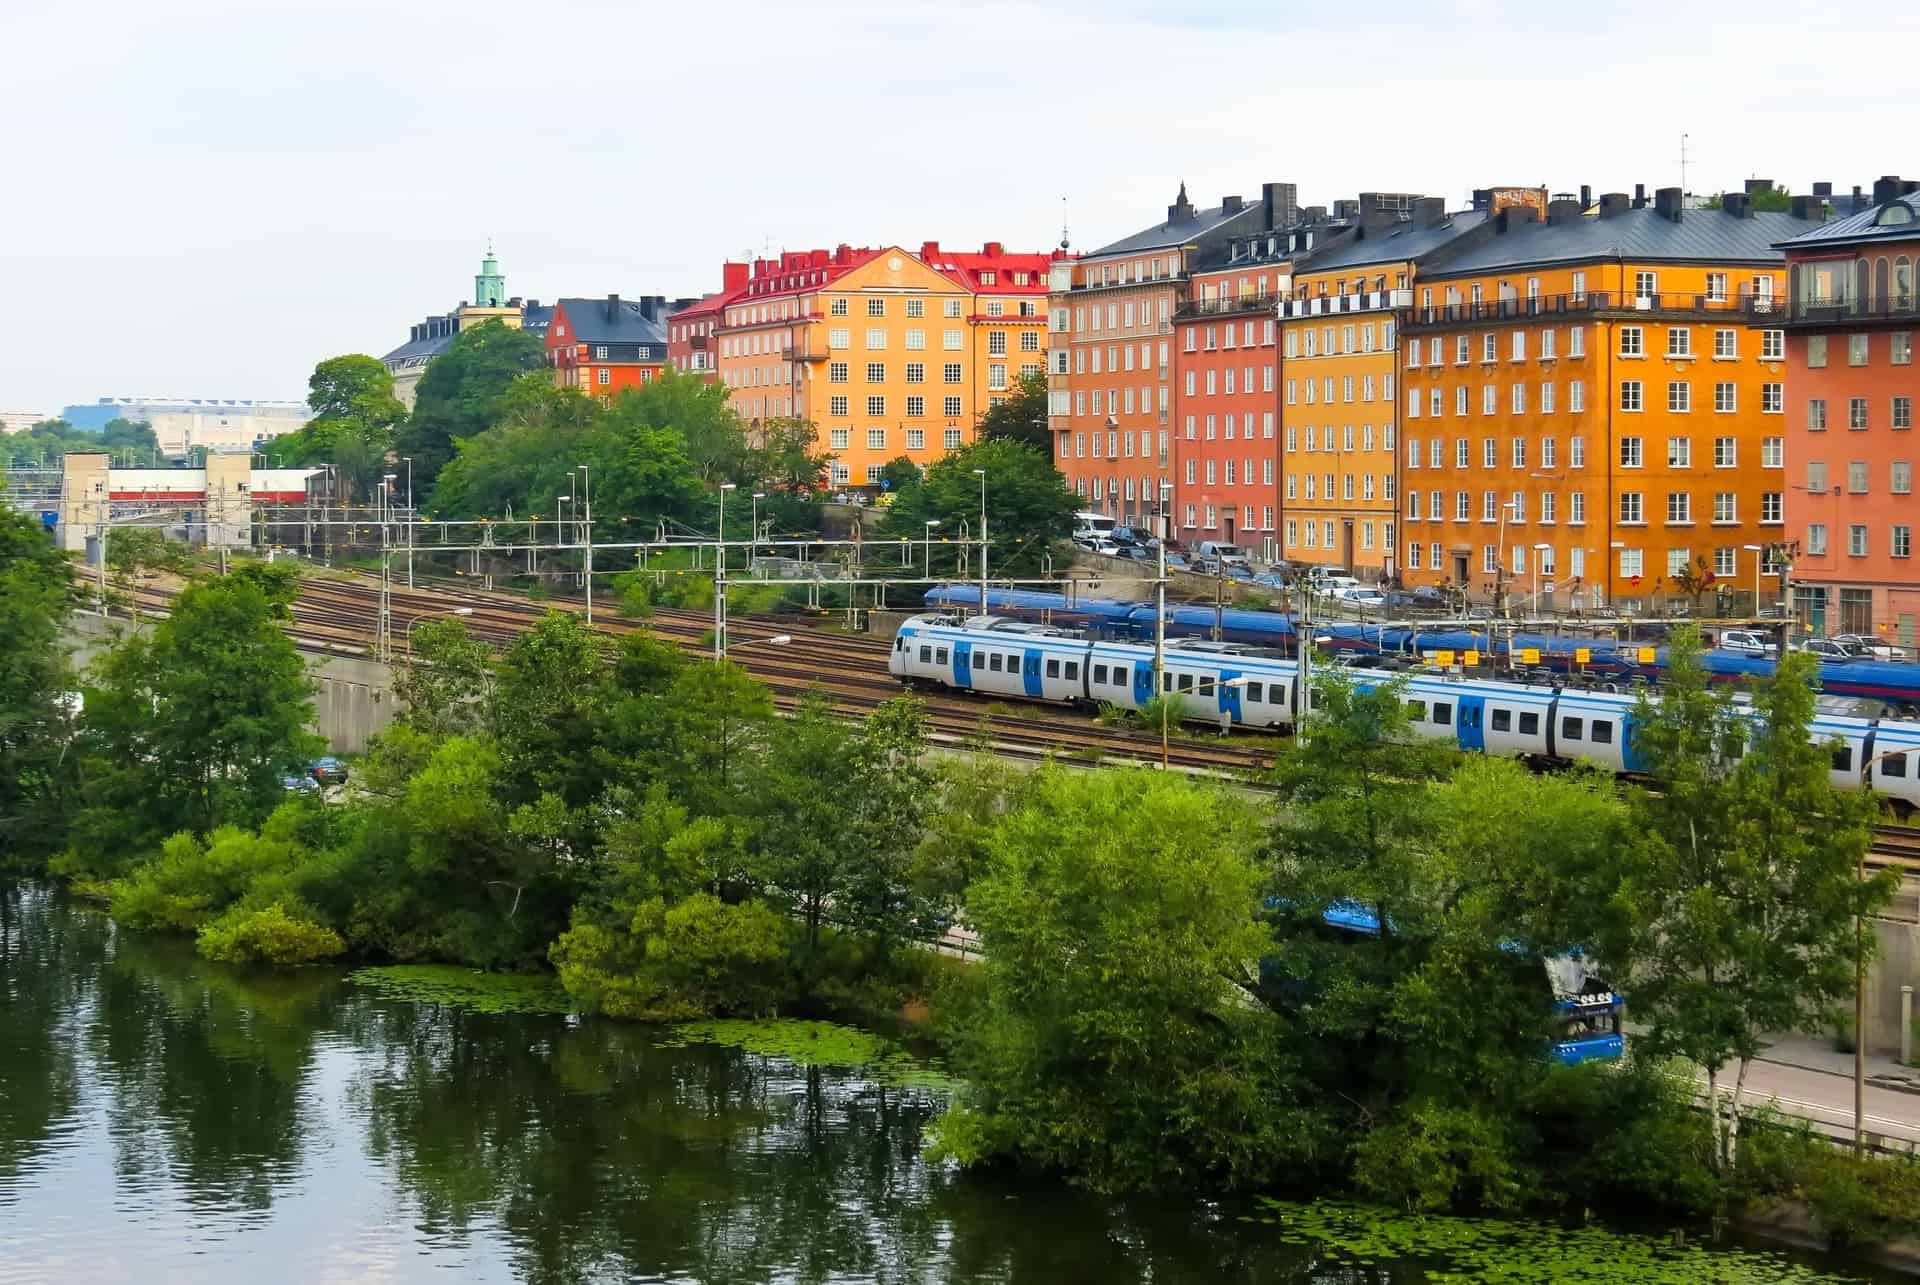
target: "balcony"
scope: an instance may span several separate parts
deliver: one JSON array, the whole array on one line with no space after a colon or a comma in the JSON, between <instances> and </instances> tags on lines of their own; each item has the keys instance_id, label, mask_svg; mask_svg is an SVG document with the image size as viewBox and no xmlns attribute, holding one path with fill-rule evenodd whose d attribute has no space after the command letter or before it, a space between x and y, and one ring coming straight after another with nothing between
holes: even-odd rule
<instances>
[{"instance_id":1,"label":"balcony","mask_svg":"<svg viewBox=\"0 0 1920 1285\"><path fill-rule=\"evenodd\" d=\"M1920 297L1909 294L1885 298L1862 298L1855 296L1811 297L1786 300L1784 309L1777 300L1771 323L1815 328L1865 325L1878 323L1897 324L1920 323Z\"/></svg>"},{"instance_id":2,"label":"balcony","mask_svg":"<svg viewBox=\"0 0 1920 1285\"><path fill-rule=\"evenodd\" d=\"M1174 317L1180 319L1270 312L1278 297L1265 292L1228 295L1213 299L1200 300L1184 299L1175 308Z\"/></svg>"},{"instance_id":3,"label":"balcony","mask_svg":"<svg viewBox=\"0 0 1920 1285\"><path fill-rule=\"evenodd\" d=\"M1409 332L1496 321L1595 315L1623 318L1740 319L1755 324L1778 323L1784 312L1783 301L1774 296L1743 293L1735 295L1690 294L1647 294L1597 291L1581 293L1448 303L1409 309L1401 324Z\"/></svg>"},{"instance_id":4,"label":"balcony","mask_svg":"<svg viewBox=\"0 0 1920 1285\"><path fill-rule=\"evenodd\" d=\"M1351 294L1280 300L1278 304L1278 317L1282 320L1297 320L1357 313L1411 308L1413 298L1411 289L1392 289Z\"/></svg>"},{"instance_id":5,"label":"balcony","mask_svg":"<svg viewBox=\"0 0 1920 1285\"><path fill-rule=\"evenodd\" d=\"M817 352L807 349L789 349L785 355L788 361L795 362L814 363L828 360L828 354L824 352Z\"/></svg>"}]
</instances>

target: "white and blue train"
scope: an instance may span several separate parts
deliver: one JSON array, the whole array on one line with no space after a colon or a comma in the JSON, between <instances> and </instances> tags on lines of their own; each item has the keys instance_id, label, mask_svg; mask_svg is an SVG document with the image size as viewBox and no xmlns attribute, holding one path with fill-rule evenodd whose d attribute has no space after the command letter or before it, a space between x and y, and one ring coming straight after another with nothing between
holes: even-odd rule
<instances>
[{"instance_id":1,"label":"white and blue train","mask_svg":"<svg viewBox=\"0 0 1920 1285\"><path fill-rule=\"evenodd\" d=\"M1053 627L1013 619L929 614L912 616L901 625L889 656L889 671L902 680L1017 699L1141 709L1154 695L1154 652L1151 645L1091 638ZM1633 773L1644 768L1631 739L1635 696L1419 672L1394 676L1404 683L1408 714L1415 734L1452 743L1463 750L1552 762L1586 761L1614 772ZM1252 728L1292 729L1309 695L1300 691L1298 663L1271 648L1187 638L1166 640L1163 690L1184 699L1192 718ZM1870 716L1855 699L1821 696L1813 726L1813 734L1832 745L1831 781L1837 788L1875 790L1904 813L1920 806L1920 723ZM1374 671L1354 671L1353 678L1362 687L1384 680Z\"/></svg>"}]
</instances>

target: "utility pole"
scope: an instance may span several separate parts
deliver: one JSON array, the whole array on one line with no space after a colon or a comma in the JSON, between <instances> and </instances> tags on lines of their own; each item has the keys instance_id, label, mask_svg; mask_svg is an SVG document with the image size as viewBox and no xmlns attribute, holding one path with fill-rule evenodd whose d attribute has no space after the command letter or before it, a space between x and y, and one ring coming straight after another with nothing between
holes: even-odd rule
<instances>
[{"instance_id":1,"label":"utility pole","mask_svg":"<svg viewBox=\"0 0 1920 1285\"><path fill-rule=\"evenodd\" d=\"M987 548L987 474L985 468L977 468L972 471L980 478L981 496L980 526L979 530L981 543L980 564L980 613L983 617L988 614L987 607L988 581Z\"/></svg>"},{"instance_id":2,"label":"utility pole","mask_svg":"<svg viewBox=\"0 0 1920 1285\"><path fill-rule=\"evenodd\" d=\"M1155 696L1160 708L1161 767L1164 772L1169 768L1168 694L1165 673L1165 620L1167 575L1166 548L1168 532L1167 509L1167 493L1173 488L1171 483L1161 481L1156 506L1158 545L1158 573L1156 583L1156 598L1154 676Z\"/></svg>"},{"instance_id":3,"label":"utility pole","mask_svg":"<svg viewBox=\"0 0 1920 1285\"><path fill-rule=\"evenodd\" d=\"M591 499L589 465L579 466L582 477L583 524L585 535L584 568L585 574L586 622L590 627L593 622L593 553Z\"/></svg>"},{"instance_id":4,"label":"utility pole","mask_svg":"<svg viewBox=\"0 0 1920 1285\"><path fill-rule=\"evenodd\" d=\"M726 614L725 603L726 565L724 531L724 511L726 494L736 488L736 483L722 483L719 489L719 509L714 576L715 592L715 606L714 651L716 663L725 660L725 626Z\"/></svg>"}]
</instances>

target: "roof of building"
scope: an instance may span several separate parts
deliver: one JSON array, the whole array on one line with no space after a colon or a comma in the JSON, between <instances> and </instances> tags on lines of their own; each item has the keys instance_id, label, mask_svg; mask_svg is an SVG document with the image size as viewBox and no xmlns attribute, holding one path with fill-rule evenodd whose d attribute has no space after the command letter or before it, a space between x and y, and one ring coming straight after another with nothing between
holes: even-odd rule
<instances>
[{"instance_id":1,"label":"roof of building","mask_svg":"<svg viewBox=\"0 0 1920 1285\"><path fill-rule=\"evenodd\" d=\"M544 335L550 323L554 310L553 306L530 303L522 307L522 329L540 335Z\"/></svg>"},{"instance_id":2,"label":"roof of building","mask_svg":"<svg viewBox=\"0 0 1920 1285\"><path fill-rule=\"evenodd\" d=\"M1920 192L1895 197L1863 211L1821 224L1775 243L1775 248L1787 251L1855 245L1898 240L1920 240Z\"/></svg>"},{"instance_id":3,"label":"roof of building","mask_svg":"<svg viewBox=\"0 0 1920 1285\"><path fill-rule=\"evenodd\" d=\"M1782 254L1772 247L1787 233L1806 226L1789 213L1752 213L1744 217L1722 211L1687 210L1678 221L1651 205L1606 216L1582 215L1557 223L1510 220L1504 228L1430 267L1424 275L1431 278L1485 273L1545 264L1590 261L1778 263Z\"/></svg>"},{"instance_id":4,"label":"roof of building","mask_svg":"<svg viewBox=\"0 0 1920 1285\"><path fill-rule=\"evenodd\" d=\"M955 251L930 241L924 243L916 256L923 263L941 272L972 292L982 294L1045 294L1048 289L1048 270L1054 262L1070 257L1064 251L1042 252L1007 252L1001 243L989 242L979 251ZM1016 284L1013 278L1016 273L1028 274L1025 284ZM993 272L996 279L991 283L982 281L982 273Z\"/></svg>"},{"instance_id":5,"label":"roof of building","mask_svg":"<svg viewBox=\"0 0 1920 1285\"><path fill-rule=\"evenodd\" d=\"M1262 215L1264 206L1257 200L1232 208L1225 204L1207 209L1196 209L1187 202L1184 182L1174 206L1169 207L1169 218L1161 224L1146 228L1089 252L1085 257L1094 259L1189 244L1238 223L1252 228ZM1174 217L1182 210L1184 217Z\"/></svg>"},{"instance_id":6,"label":"roof of building","mask_svg":"<svg viewBox=\"0 0 1920 1285\"><path fill-rule=\"evenodd\" d=\"M387 353L380 360L391 369L395 369L418 364L446 350L456 337L454 333L449 332L407 342Z\"/></svg>"},{"instance_id":7,"label":"roof of building","mask_svg":"<svg viewBox=\"0 0 1920 1285\"><path fill-rule=\"evenodd\" d=\"M750 265L750 274L745 286L725 300L726 304L755 302L818 288L873 260L884 252L884 248L856 248L842 244L830 250L783 251L777 259L754 260Z\"/></svg>"},{"instance_id":8,"label":"roof of building","mask_svg":"<svg viewBox=\"0 0 1920 1285\"><path fill-rule=\"evenodd\" d=\"M1394 262L1418 260L1482 226L1490 216L1483 210L1467 210L1448 214L1440 222L1421 224L1405 222L1355 228L1353 235L1326 249L1312 254L1297 268L1300 275Z\"/></svg>"},{"instance_id":9,"label":"roof of building","mask_svg":"<svg viewBox=\"0 0 1920 1285\"><path fill-rule=\"evenodd\" d=\"M718 315L726 304L735 297L738 291L720 290L705 295L693 303L670 314L669 321L699 320L709 316Z\"/></svg>"},{"instance_id":10,"label":"roof of building","mask_svg":"<svg viewBox=\"0 0 1920 1285\"><path fill-rule=\"evenodd\" d=\"M607 298L564 298L556 301L555 310L564 309L573 331L573 340L588 343L665 343L664 309L656 308L653 315L649 315L648 306L641 301L612 296Z\"/></svg>"}]
</instances>

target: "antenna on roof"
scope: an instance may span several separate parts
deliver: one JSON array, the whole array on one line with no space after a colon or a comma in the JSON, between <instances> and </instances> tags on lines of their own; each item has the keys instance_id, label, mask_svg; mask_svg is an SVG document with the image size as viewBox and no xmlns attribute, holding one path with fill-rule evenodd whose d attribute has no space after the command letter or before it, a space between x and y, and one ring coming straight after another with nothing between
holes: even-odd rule
<instances>
[{"instance_id":1,"label":"antenna on roof","mask_svg":"<svg viewBox=\"0 0 1920 1285\"><path fill-rule=\"evenodd\" d=\"M1689 135L1683 131L1680 137L1680 154L1679 158L1680 176L1680 187L1683 200L1688 193L1686 175L1688 162L1687 147Z\"/></svg>"},{"instance_id":2,"label":"antenna on roof","mask_svg":"<svg viewBox=\"0 0 1920 1285\"><path fill-rule=\"evenodd\" d=\"M1063 251L1070 249L1070 242L1068 232L1067 207L1068 199L1064 194L1061 198L1062 212L1062 230L1059 248Z\"/></svg>"}]
</instances>

